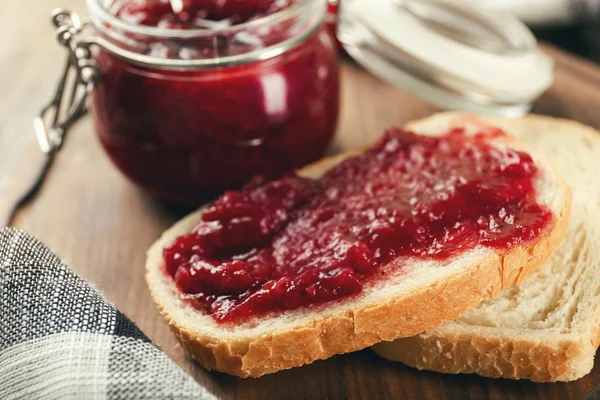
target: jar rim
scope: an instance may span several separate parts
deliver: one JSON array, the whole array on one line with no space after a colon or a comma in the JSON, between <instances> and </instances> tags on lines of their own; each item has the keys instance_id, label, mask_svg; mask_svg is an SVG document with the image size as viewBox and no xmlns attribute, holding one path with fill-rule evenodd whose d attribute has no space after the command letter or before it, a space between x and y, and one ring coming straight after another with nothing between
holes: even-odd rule
<instances>
[{"instance_id":1,"label":"jar rim","mask_svg":"<svg viewBox=\"0 0 600 400\"><path fill-rule=\"evenodd\" d=\"M102 34L89 37L85 42L89 44L95 44L122 59L138 66L169 70L190 70L219 68L245 64L270 59L282 54L302 44L321 27L325 17L327 0L299 0L290 6L277 12L255 20L221 29L194 29L188 30L159 28L134 24L120 19L109 10L107 5L114 4L114 0L86 0L93 25ZM245 52L190 59L176 58L164 58L134 50L127 46L130 37L143 36L156 40L181 40L209 39L219 36L236 36L252 30L259 30L286 23L291 20L296 20L293 26L287 29L293 29L294 33L288 37L282 37L282 41L264 46L252 48Z\"/></svg>"},{"instance_id":2,"label":"jar rim","mask_svg":"<svg viewBox=\"0 0 600 400\"><path fill-rule=\"evenodd\" d=\"M133 34L137 34L161 38L178 38L185 39L200 38L217 34L233 34L237 32L259 27L265 25L276 23L281 20L291 17L312 2L320 0L298 0L290 6L271 14L249 21L243 23L215 29L169 29L137 24L132 23L119 18L113 13L109 11L106 5L100 3L114 3L114 1L90 0L86 0L86 4L93 17L98 19L126 32Z\"/></svg>"}]
</instances>

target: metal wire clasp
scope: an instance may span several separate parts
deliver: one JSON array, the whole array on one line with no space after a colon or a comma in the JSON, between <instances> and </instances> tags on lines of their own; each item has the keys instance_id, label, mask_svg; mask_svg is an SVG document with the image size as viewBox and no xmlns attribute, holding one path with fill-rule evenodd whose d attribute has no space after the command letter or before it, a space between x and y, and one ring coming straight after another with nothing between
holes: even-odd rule
<instances>
[{"instance_id":1,"label":"metal wire clasp","mask_svg":"<svg viewBox=\"0 0 600 400\"><path fill-rule=\"evenodd\" d=\"M78 14L62 9L56 9L52 14L52 22L57 29L56 33L59 43L67 49L67 56L64 69L52 99L41 111L38 117L34 121L34 126L38 143L43 153L53 153L61 148L68 128L87 112L86 101L88 96L100 77L100 70L92 59L92 54L89 43L77 42L76 37L89 23L82 22ZM70 95L65 99L67 91Z\"/></svg>"}]
</instances>

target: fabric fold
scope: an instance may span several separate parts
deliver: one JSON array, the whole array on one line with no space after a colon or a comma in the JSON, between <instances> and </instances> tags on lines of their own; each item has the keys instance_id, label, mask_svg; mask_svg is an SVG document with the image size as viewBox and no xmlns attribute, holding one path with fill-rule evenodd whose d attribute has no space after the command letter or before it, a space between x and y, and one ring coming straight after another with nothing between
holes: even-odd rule
<instances>
[{"instance_id":1,"label":"fabric fold","mask_svg":"<svg viewBox=\"0 0 600 400\"><path fill-rule=\"evenodd\" d=\"M216 398L172 361L141 332L133 322L117 310L86 282L79 277L41 242L24 231L11 228L0 230L0 399L192 399L211 400Z\"/></svg>"}]
</instances>

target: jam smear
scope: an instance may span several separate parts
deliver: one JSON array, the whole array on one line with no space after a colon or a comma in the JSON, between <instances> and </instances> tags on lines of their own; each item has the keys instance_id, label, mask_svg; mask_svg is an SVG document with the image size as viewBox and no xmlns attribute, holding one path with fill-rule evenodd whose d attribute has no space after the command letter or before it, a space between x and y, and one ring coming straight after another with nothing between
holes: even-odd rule
<instances>
[{"instance_id":1,"label":"jam smear","mask_svg":"<svg viewBox=\"0 0 600 400\"><path fill-rule=\"evenodd\" d=\"M441 137L426 137L392 127L378 144L362 154L348 159L327 172L322 178L313 180L291 175L269 182L254 181L242 190L226 192L205 211L200 222L190 234L180 237L164 249L165 267L185 296L219 322L238 321L273 311L290 310L340 299L359 293L380 274L403 268L402 260L412 256L440 260L456 255L480 245L500 250L508 249L533 239L545 229L553 218L547 207L537 203L534 181L538 171L531 157L524 152L492 147L487 134L468 136L458 128Z\"/></svg>"}]
</instances>

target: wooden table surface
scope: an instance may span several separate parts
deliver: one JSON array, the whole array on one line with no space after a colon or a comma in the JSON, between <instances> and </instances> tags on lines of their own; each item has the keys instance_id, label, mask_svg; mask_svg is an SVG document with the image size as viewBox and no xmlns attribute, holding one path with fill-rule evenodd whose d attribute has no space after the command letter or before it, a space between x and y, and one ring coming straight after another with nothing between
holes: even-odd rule
<instances>
[{"instance_id":1,"label":"wooden table surface","mask_svg":"<svg viewBox=\"0 0 600 400\"><path fill-rule=\"evenodd\" d=\"M240 379L217 373L209 373L194 365L178 344L151 301L143 276L146 248L187 210L169 208L144 194L123 178L109 162L97 142L90 119L86 118L74 128L37 201L18 215L15 225L39 237L79 274L91 282L171 357L211 391L223 398L254 399L352 399L367 398L390 399L413 398L450 399L582 399L600 383L600 366L598 362L590 375L576 382L549 384L488 379L467 375L454 376L418 371L380 359L368 350L346 355L257 379ZM50 10L59 5L82 11L84 0L20 0L0 3L0 14L5 17L0 29L0 206L2 213L23 186L41 156L34 142L31 121L41 105L48 100L61 66L63 54L56 43L48 19ZM437 109L414 96L371 77L349 62L342 64L343 95L342 114L334 149L344 149L372 142L386 127L429 115ZM552 48L544 47L556 59L556 79L554 85L535 105L533 112L574 119L600 129L600 68Z\"/></svg>"}]
</instances>

